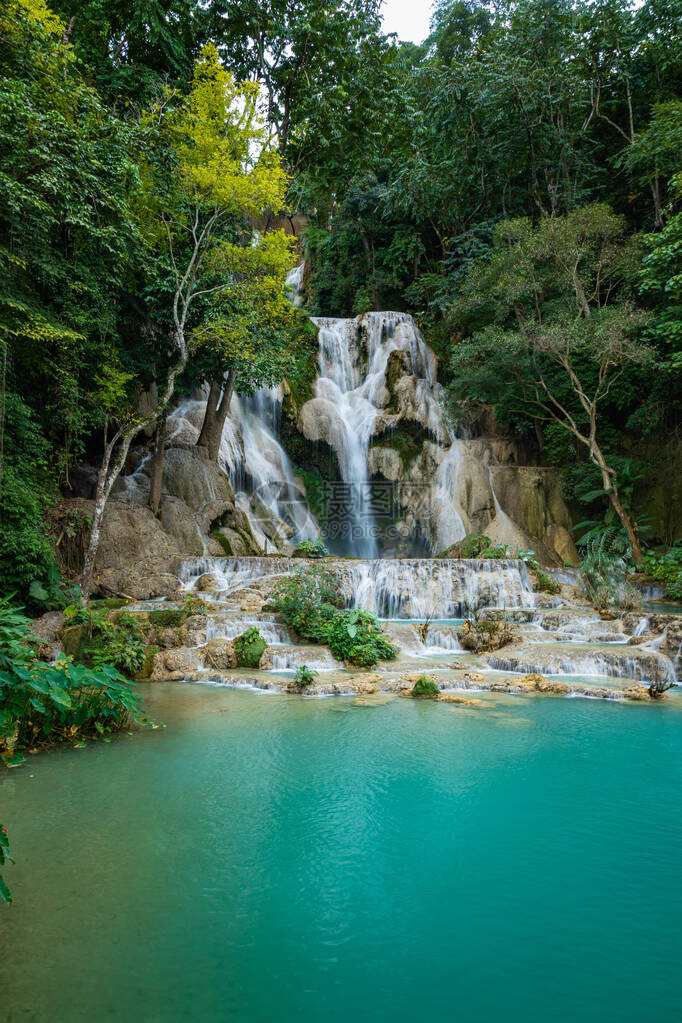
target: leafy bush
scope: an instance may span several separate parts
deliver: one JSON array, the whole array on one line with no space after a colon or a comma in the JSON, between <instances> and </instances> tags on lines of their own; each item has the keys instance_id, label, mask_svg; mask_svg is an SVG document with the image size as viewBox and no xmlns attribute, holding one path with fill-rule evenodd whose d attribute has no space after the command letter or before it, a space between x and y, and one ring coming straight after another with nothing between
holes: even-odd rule
<instances>
[{"instance_id":1,"label":"leafy bush","mask_svg":"<svg viewBox=\"0 0 682 1023\"><path fill-rule=\"evenodd\" d=\"M439 696L439 691L436 684L425 676L420 676L411 691L412 696L418 698L433 698Z\"/></svg>"},{"instance_id":2,"label":"leafy bush","mask_svg":"<svg viewBox=\"0 0 682 1023\"><path fill-rule=\"evenodd\" d=\"M261 658L266 648L266 642L262 637L259 628L253 627L247 630L235 639L234 644L237 661L238 666L251 668L253 669L258 667Z\"/></svg>"},{"instance_id":3,"label":"leafy bush","mask_svg":"<svg viewBox=\"0 0 682 1023\"><path fill-rule=\"evenodd\" d=\"M300 557L319 558L329 556L329 551L320 537L313 541L307 540L300 540L295 549L294 556Z\"/></svg>"},{"instance_id":4,"label":"leafy bush","mask_svg":"<svg viewBox=\"0 0 682 1023\"><path fill-rule=\"evenodd\" d=\"M329 645L332 652L337 658L355 666L371 667L381 660L391 660L397 656L397 651L382 633L380 624L374 613L358 608L349 611L337 613L332 620L329 632Z\"/></svg>"},{"instance_id":5,"label":"leafy bush","mask_svg":"<svg viewBox=\"0 0 682 1023\"><path fill-rule=\"evenodd\" d=\"M273 588L268 604L281 615L287 627L292 629L301 636L314 642L323 643L328 641L330 627L337 610L343 607L345 602L338 577L329 569L322 565L298 570L294 575L284 578Z\"/></svg>"},{"instance_id":6,"label":"leafy bush","mask_svg":"<svg viewBox=\"0 0 682 1023\"><path fill-rule=\"evenodd\" d=\"M645 554L645 568L647 573L665 586L666 596L673 600L682 601L682 542L678 541L667 553L652 551Z\"/></svg>"},{"instance_id":7,"label":"leafy bush","mask_svg":"<svg viewBox=\"0 0 682 1023\"><path fill-rule=\"evenodd\" d=\"M90 667L97 668L110 664L127 676L132 677L142 668L145 658L145 644L142 632L132 616L124 612L108 618L106 609L73 606L66 609L65 616L76 628L72 630L65 630L64 641L65 649L80 662Z\"/></svg>"},{"instance_id":8,"label":"leafy bush","mask_svg":"<svg viewBox=\"0 0 682 1023\"><path fill-rule=\"evenodd\" d=\"M587 597L598 610L617 609L624 610L637 608L641 603L641 594L627 582L627 575L631 554L631 549L619 531L614 529L591 534L580 539L578 543L582 550L580 573L583 588Z\"/></svg>"},{"instance_id":9,"label":"leafy bush","mask_svg":"<svg viewBox=\"0 0 682 1023\"><path fill-rule=\"evenodd\" d=\"M36 643L29 633L30 621L3 601L0 605L0 752L5 763L16 763L22 760L21 750L38 748L60 742L79 740L88 735L101 735L128 727L134 721L144 721L140 709L141 701L113 665L102 665L95 670L62 657L49 665L36 657Z\"/></svg>"},{"instance_id":10,"label":"leafy bush","mask_svg":"<svg viewBox=\"0 0 682 1023\"><path fill-rule=\"evenodd\" d=\"M2 866L7 862L13 863L14 862L10 854L9 843L6 830L0 822L0 866ZM10 891L0 873L0 898L9 905L12 901Z\"/></svg>"},{"instance_id":11,"label":"leafy bush","mask_svg":"<svg viewBox=\"0 0 682 1023\"><path fill-rule=\"evenodd\" d=\"M297 669L292 680L290 688L300 692L305 688L313 683L318 674L317 672L310 669L305 665L301 665Z\"/></svg>"}]
</instances>

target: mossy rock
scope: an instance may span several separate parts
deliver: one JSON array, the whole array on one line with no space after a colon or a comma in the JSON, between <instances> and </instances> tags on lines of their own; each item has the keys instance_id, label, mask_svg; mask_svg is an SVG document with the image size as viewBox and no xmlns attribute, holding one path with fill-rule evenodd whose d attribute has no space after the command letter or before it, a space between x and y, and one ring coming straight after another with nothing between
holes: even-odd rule
<instances>
[{"instance_id":1,"label":"mossy rock","mask_svg":"<svg viewBox=\"0 0 682 1023\"><path fill-rule=\"evenodd\" d=\"M234 647L238 666L250 668L254 669L258 667L262 656L268 646L260 633L259 629L254 627L249 629L234 640Z\"/></svg>"},{"instance_id":2,"label":"mossy rock","mask_svg":"<svg viewBox=\"0 0 682 1023\"><path fill-rule=\"evenodd\" d=\"M411 697L418 699L438 699L439 695L439 690L435 682L425 676L421 676L414 685L411 691Z\"/></svg>"}]
</instances>

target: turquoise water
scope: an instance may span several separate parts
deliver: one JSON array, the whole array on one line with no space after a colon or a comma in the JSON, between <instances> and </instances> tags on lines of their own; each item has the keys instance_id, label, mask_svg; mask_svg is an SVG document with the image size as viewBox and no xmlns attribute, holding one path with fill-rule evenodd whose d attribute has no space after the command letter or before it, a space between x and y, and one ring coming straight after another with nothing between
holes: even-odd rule
<instances>
[{"instance_id":1,"label":"turquoise water","mask_svg":"<svg viewBox=\"0 0 682 1023\"><path fill-rule=\"evenodd\" d=\"M682 950L682 714L677 707L618 706L583 700L491 698L478 710L399 699L363 706L346 699L303 699L176 684L145 688L154 716L167 722L167 729L31 758L26 766L0 776L0 815L9 830L18 865L7 869L16 904L0 913L0 1016L6 1023L273 1021L539 1021L619 1023L679 1021L682 991L679 961Z\"/></svg>"}]
</instances>

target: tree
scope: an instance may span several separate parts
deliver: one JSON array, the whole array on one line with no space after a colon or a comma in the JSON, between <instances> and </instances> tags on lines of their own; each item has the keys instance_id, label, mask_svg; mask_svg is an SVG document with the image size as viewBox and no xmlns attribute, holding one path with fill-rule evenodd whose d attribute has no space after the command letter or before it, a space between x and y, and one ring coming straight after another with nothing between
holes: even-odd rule
<instances>
[{"instance_id":1,"label":"tree","mask_svg":"<svg viewBox=\"0 0 682 1023\"><path fill-rule=\"evenodd\" d=\"M174 284L171 302L171 345L174 359L159 390L159 399L145 415L120 403L121 387L110 388L115 399L108 404L117 428L106 440L98 478L90 539L85 556L82 587L86 595L90 592L103 515L111 490L124 465L132 439L142 429L156 424L174 394L176 378L185 370L190 354L191 313L200 300L223 291L230 281L216 279L216 269L225 251L224 229L229 222L283 206L287 180L256 108L258 93L255 83L239 84L222 65L214 46L206 45L196 66L191 91L180 103L170 91L149 111L143 126L165 143L165 159L144 162L140 215L161 220L161 231L149 241L166 246Z\"/></svg>"},{"instance_id":2,"label":"tree","mask_svg":"<svg viewBox=\"0 0 682 1023\"><path fill-rule=\"evenodd\" d=\"M331 104L347 104L353 76L359 67L359 48L364 41L376 38L380 29L379 0L337 0L335 4L322 5L316 0L213 0L211 27L215 38L233 68L242 76L256 77L267 94L267 121L275 128L281 154L286 157L291 130L298 131L308 115Z\"/></svg>"},{"instance_id":3,"label":"tree","mask_svg":"<svg viewBox=\"0 0 682 1023\"><path fill-rule=\"evenodd\" d=\"M534 416L557 424L584 447L602 477L603 489L629 539L636 562L642 563L641 545L635 524L621 497L617 471L606 456L601 439L601 407L615 396L615 385L629 370L650 364L653 352L639 337L648 317L632 303L627 286L637 264L636 246L625 239L625 222L604 205L594 204L561 217L543 219L536 228L526 219L503 222L496 230L491 260L475 264L463 282L461 296L452 311L453 322L465 332L465 339L454 347L452 393L456 399L480 398L492 376L498 377L498 386L507 387L505 373L516 383L518 405L530 407ZM495 404L496 391L487 392Z\"/></svg>"}]
</instances>

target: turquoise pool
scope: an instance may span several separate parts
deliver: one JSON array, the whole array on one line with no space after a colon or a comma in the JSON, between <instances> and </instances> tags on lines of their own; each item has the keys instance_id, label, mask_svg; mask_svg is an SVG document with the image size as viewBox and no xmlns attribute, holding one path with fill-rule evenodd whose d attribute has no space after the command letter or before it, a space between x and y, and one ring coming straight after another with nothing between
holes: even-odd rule
<instances>
[{"instance_id":1,"label":"turquoise pool","mask_svg":"<svg viewBox=\"0 0 682 1023\"><path fill-rule=\"evenodd\" d=\"M169 726L162 730L37 756L21 768L0 775L0 816L8 828L18 865L5 870L16 902L0 912L0 1016L8 1023L135 1023L428 1021L630 1023L678 1021L682 1003L682 713L673 700L668 707L622 706L574 699L483 697L485 706L473 709L397 699L358 704L349 699L304 699L173 683L144 687L152 715Z\"/></svg>"}]
</instances>

